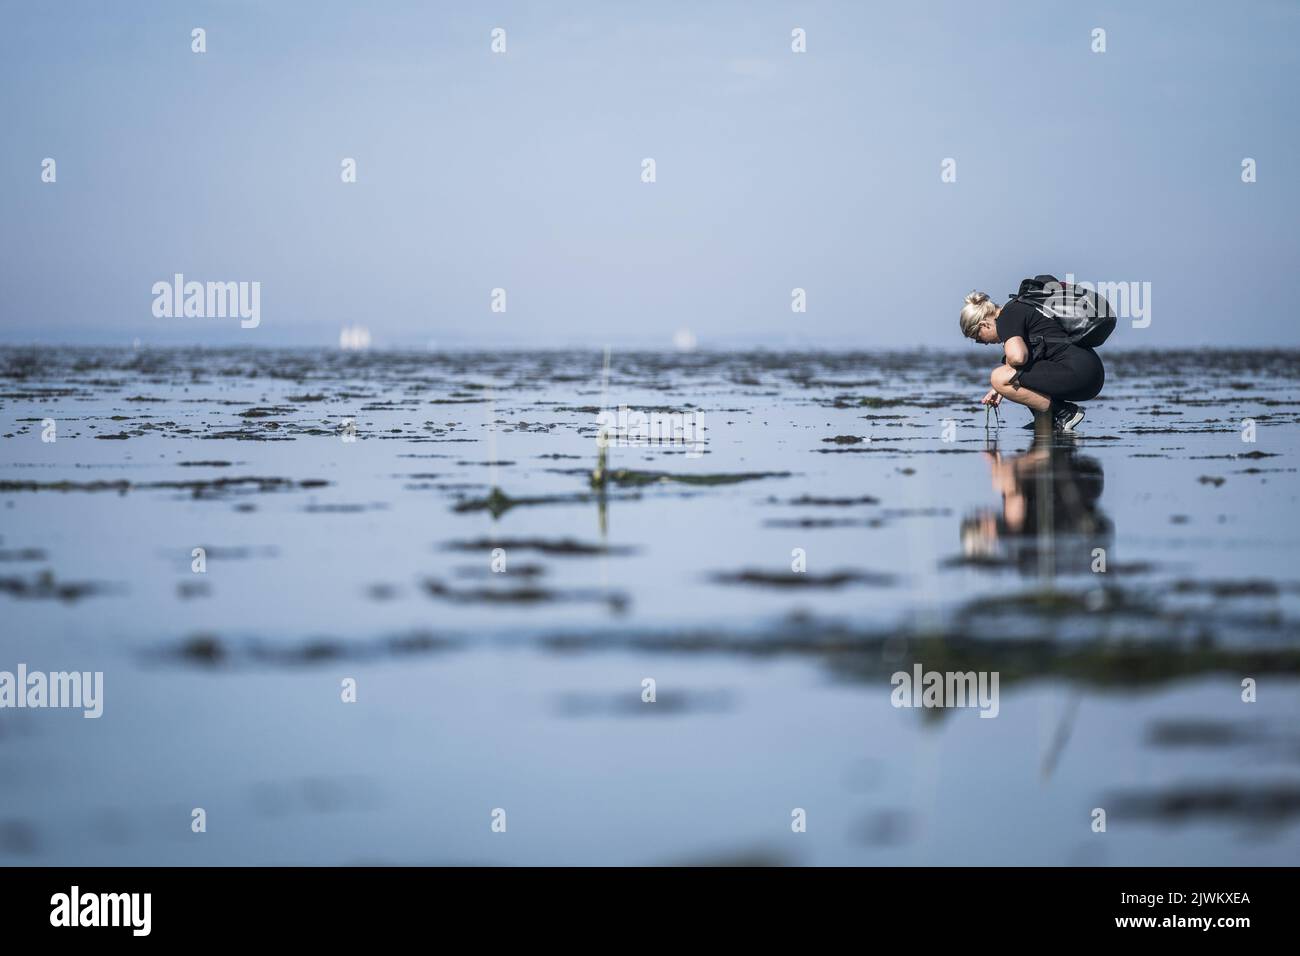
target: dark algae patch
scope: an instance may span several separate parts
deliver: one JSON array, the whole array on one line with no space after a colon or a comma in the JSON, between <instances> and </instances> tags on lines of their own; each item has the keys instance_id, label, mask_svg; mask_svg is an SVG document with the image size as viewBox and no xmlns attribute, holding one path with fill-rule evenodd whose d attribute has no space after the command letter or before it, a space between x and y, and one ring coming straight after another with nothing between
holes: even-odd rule
<instances>
[{"instance_id":1,"label":"dark algae patch","mask_svg":"<svg viewBox=\"0 0 1300 956\"><path fill-rule=\"evenodd\" d=\"M875 505L880 503L878 498L869 495L837 497L820 496L805 494L795 498L789 499L787 503L794 506L835 507L850 507L858 505Z\"/></svg>"},{"instance_id":2,"label":"dark algae patch","mask_svg":"<svg viewBox=\"0 0 1300 956\"><path fill-rule=\"evenodd\" d=\"M770 478L782 478L791 476L791 472L752 472L707 474L673 473L658 471L644 471L628 469L614 469L605 473L607 482L620 486L631 487L675 483L694 486L711 486L728 485Z\"/></svg>"},{"instance_id":3,"label":"dark algae patch","mask_svg":"<svg viewBox=\"0 0 1300 956\"><path fill-rule=\"evenodd\" d=\"M567 590L546 588L535 584L509 585L497 587L454 588L435 579L426 579L423 583L424 592L435 598L458 603L496 605L529 605L562 602L594 603L607 605L611 611L623 611L630 600L624 594L596 589L577 589Z\"/></svg>"},{"instance_id":4,"label":"dark algae patch","mask_svg":"<svg viewBox=\"0 0 1300 956\"><path fill-rule=\"evenodd\" d=\"M884 587L892 586L897 581L893 575L879 573L847 570L818 574L807 572L769 572L757 570L744 570L737 572L720 572L713 575L712 580L721 584L785 588L838 588L850 584Z\"/></svg>"},{"instance_id":5,"label":"dark algae patch","mask_svg":"<svg viewBox=\"0 0 1300 956\"><path fill-rule=\"evenodd\" d=\"M578 556L625 555L634 553L636 549L630 547L583 543L572 539L503 538L495 539L460 540L448 542L445 546L448 550L489 553L497 547L508 551L529 551L554 556Z\"/></svg>"},{"instance_id":6,"label":"dark algae patch","mask_svg":"<svg viewBox=\"0 0 1300 956\"><path fill-rule=\"evenodd\" d=\"M45 570L30 578L26 578L14 576L0 577L0 593L23 600L53 600L70 603L88 597L109 593L112 589L107 585L95 582L62 581L55 578L53 572Z\"/></svg>"},{"instance_id":7,"label":"dark algae patch","mask_svg":"<svg viewBox=\"0 0 1300 956\"><path fill-rule=\"evenodd\" d=\"M62 492L90 492L113 491L123 493L133 490L184 490L192 492L195 497L239 489L249 489L263 492L279 490L321 488L329 483L320 479L295 480L278 477L233 477L204 480L135 482L125 480L78 482L70 481L48 482L24 481L0 481L0 492L39 492L43 491Z\"/></svg>"}]
</instances>

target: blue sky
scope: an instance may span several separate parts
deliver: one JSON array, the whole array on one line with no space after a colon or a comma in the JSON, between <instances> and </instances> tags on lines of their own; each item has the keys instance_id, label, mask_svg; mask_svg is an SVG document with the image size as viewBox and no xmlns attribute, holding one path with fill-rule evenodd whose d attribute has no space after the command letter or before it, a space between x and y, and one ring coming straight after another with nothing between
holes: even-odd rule
<instances>
[{"instance_id":1,"label":"blue sky","mask_svg":"<svg viewBox=\"0 0 1300 956\"><path fill-rule=\"evenodd\" d=\"M691 328L703 347L815 345L872 348L961 346L955 314L970 288L1005 296L1023 274L1072 271L1079 279L1152 283L1151 325L1112 338L1118 346L1300 345L1300 329L1283 289L1300 257L1297 91L1300 87L1300 3L1174 3L262 3L9 3L0 10L0 342L336 344L341 325L366 324L377 346L669 345L677 328ZM230 319L154 318L151 286L179 271L188 279L261 282L262 323L251 330ZM191 53L191 28L206 28L208 53ZM340 182L342 158L357 159L358 183ZM808 313L791 313L792 288L807 289ZM792 28L807 30L807 54L790 52ZM490 52L492 28L506 29L507 54ZM1242 158L1257 160L1258 182L1241 182ZM507 289L507 312L489 311L494 287ZM40 182L43 158L57 160L57 183ZM642 158L656 159L657 182L640 182ZM957 182L940 182L940 162L956 159ZM1091 52L1093 28L1106 29L1106 53Z\"/></svg>"}]
</instances>

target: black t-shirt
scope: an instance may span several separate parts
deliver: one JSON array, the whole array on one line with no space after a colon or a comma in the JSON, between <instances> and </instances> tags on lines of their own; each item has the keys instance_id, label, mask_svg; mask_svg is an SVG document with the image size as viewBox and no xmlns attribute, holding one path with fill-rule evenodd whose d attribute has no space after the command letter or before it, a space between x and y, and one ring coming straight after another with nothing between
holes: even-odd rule
<instances>
[{"instance_id":1,"label":"black t-shirt","mask_svg":"<svg viewBox=\"0 0 1300 956\"><path fill-rule=\"evenodd\" d=\"M1068 346L1063 330L1056 321L1041 314L1038 310L1023 302L1013 300L1003 306L996 320L996 331L1001 342L1005 343L1012 337L1019 336L1023 338L1033 358L1051 358ZM1043 344L1035 344L1035 338L1043 338Z\"/></svg>"}]
</instances>

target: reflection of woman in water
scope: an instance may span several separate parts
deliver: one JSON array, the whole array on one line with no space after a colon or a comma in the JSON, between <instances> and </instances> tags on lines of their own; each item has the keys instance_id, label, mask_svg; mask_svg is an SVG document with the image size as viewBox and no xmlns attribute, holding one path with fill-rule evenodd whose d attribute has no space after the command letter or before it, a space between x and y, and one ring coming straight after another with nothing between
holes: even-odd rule
<instances>
[{"instance_id":1,"label":"reflection of woman in water","mask_svg":"<svg viewBox=\"0 0 1300 956\"><path fill-rule=\"evenodd\" d=\"M1085 412L1075 402L1091 400L1101 392L1105 377L1102 362L1092 349L1070 343L1057 323L1026 303L1015 299L1000 308L983 292L973 292L967 295L959 316L963 334L981 344L1003 344L1003 362L991 374L992 387L981 400L983 404L997 406L1005 398L1028 407L1037 414L1049 414L1055 431L1070 431L1082 421Z\"/></svg>"},{"instance_id":2,"label":"reflection of woman in water","mask_svg":"<svg viewBox=\"0 0 1300 956\"><path fill-rule=\"evenodd\" d=\"M1090 568L1093 547L1107 547L1113 525L1097 505L1105 484L1101 464L1091 457L1076 455L1074 447L1056 447L1049 441L1037 441L1022 455L1005 458L995 450L984 453L990 465L993 488L1003 497L1001 510L984 509L964 519L961 526L962 549L967 560L1012 564L1029 573L1037 569L1045 548L1050 548L1055 561L1064 561L1061 571L1084 571Z\"/></svg>"}]
</instances>

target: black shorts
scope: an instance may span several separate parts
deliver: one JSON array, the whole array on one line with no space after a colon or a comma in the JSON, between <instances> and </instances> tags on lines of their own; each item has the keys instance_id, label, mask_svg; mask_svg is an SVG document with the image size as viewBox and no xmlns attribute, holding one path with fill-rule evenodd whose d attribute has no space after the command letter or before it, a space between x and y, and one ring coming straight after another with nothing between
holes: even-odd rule
<instances>
[{"instance_id":1,"label":"black shorts","mask_svg":"<svg viewBox=\"0 0 1300 956\"><path fill-rule=\"evenodd\" d=\"M1105 375L1102 362L1093 350L1075 345L1067 345L1057 351L1052 357L1036 359L1019 377L1019 384L1057 400L1078 402L1091 400L1099 394L1103 387Z\"/></svg>"}]
</instances>

